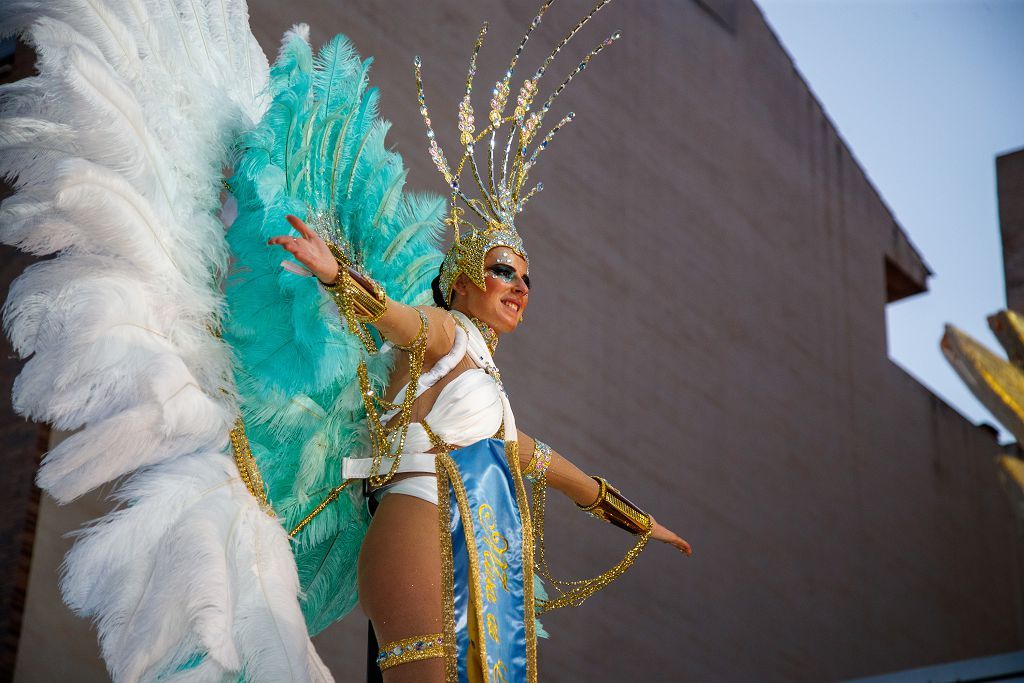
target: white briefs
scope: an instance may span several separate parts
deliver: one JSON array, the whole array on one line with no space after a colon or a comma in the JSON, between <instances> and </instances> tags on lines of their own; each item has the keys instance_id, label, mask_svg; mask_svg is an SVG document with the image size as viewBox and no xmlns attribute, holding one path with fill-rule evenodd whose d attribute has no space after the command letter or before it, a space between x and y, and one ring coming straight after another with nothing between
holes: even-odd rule
<instances>
[{"instance_id":1,"label":"white briefs","mask_svg":"<svg viewBox=\"0 0 1024 683\"><path fill-rule=\"evenodd\" d=\"M374 491L373 494L379 504L387 494L396 493L413 496L437 505L438 501L436 475L425 474L406 478L400 481L388 484L381 488Z\"/></svg>"}]
</instances>

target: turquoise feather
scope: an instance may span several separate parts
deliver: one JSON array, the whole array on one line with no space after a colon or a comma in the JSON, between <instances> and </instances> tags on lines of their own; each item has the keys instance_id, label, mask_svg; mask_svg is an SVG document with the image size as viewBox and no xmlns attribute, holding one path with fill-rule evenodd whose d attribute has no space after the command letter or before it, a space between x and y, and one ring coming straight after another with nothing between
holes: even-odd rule
<instances>
[{"instance_id":1,"label":"turquoise feather","mask_svg":"<svg viewBox=\"0 0 1024 683\"><path fill-rule=\"evenodd\" d=\"M288 254L265 243L269 237L291 231L283 217L289 212L305 218L311 211L331 211L337 219L338 234L332 235L395 300L410 304L428 304L431 299L429 284L443 257L438 249L444 198L403 191L406 172L400 156L384 147L388 124L378 118L378 93L367 85L370 60L363 61L345 36L336 36L315 55L300 35L290 32L271 71L269 88L273 101L260 124L239 139L240 159L230 183L239 213L227 236L234 262L226 290L228 314L223 335L236 356L236 380L246 429L274 511L288 530L294 528L340 481L341 458L368 452L364 411L355 372L358 362L365 357L372 383L383 388L392 364L390 353L368 356L356 338L350 334L315 279L298 276L279 267ZM294 548L303 594L303 608L311 635L348 613L356 601L356 558L369 521L359 491L346 490L296 536Z\"/></svg>"}]
</instances>

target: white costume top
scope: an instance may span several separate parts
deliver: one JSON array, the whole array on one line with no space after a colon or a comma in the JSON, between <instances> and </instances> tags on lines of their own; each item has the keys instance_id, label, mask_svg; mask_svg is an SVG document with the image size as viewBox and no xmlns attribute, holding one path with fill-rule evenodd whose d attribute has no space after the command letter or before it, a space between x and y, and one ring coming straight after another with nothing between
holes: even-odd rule
<instances>
[{"instance_id":1,"label":"white costume top","mask_svg":"<svg viewBox=\"0 0 1024 683\"><path fill-rule=\"evenodd\" d=\"M450 351L421 376L417 388L417 397L446 376L467 354L477 367L465 370L442 389L424 419L438 438L454 446L467 446L495 435L504 423L506 435L515 438L515 423L506 395L501 385L498 372L486 343L476 326L460 312L452 311L456 320L455 339ZM434 447L420 422L410 423L397 472L435 473L435 454L427 452ZM432 474L422 477L411 477L379 489L376 494L400 492L437 503L436 483ZM369 477L373 458L343 458L342 475L344 479ZM395 395L394 403L401 403L408 388L408 384ZM380 470L386 472L392 465L392 459L384 458ZM380 416L384 424L398 413L394 410Z\"/></svg>"}]
</instances>

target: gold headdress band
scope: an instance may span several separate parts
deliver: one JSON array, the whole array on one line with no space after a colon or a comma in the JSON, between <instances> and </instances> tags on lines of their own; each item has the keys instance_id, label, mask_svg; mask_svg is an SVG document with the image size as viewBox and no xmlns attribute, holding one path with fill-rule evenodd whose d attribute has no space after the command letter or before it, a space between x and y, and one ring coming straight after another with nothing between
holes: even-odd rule
<instances>
[{"instance_id":1,"label":"gold headdress band","mask_svg":"<svg viewBox=\"0 0 1024 683\"><path fill-rule=\"evenodd\" d=\"M530 170L560 129L575 118L572 111L563 118L529 151L544 118L555 100L574 77L585 68L592 58L620 37L621 33L616 31L586 55L536 112L531 112L539 81L558 53L587 22L611 0L600 0L558 43L535 73L523 82L512 115L504 114L510 92L509 84L516 65L530 36L554 0L547 0L540 8L518 46L503 77L495 83L490 104L489 125L477 134L471 98L477 57L487 31L486 22L482 27L473 49L466 81L466 91L458 110L458 126L463 154L453 172L436 138L425 101L419 56L414 61L418 100L430 143L429 154L451 190L450 211L445 223L454 231L454 242L443 262L440 275L440 288L446 303L450 304L453 284L460 273L465 273L475 285L485 290L484 259L488 251L497 246L507 246L529 262L513 219L543 186L540 182L527 193L522 192ZM480 193L480 198L470 198L463 191L460 180L467 162ZM489 134L485 178L475 156L475 144ZM511 124L499 169L495 157L497 133L506 124ZM465 210L458 205L459 200L483 221L482 228L464 219Z\"/></svg>"}]
</instances>

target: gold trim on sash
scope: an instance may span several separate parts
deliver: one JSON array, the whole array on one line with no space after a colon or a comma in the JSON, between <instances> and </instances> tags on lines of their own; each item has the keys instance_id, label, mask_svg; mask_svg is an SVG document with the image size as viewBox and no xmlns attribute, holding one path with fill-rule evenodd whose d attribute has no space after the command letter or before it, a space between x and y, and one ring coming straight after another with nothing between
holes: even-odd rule
<instances>
[{"instance_id":1,"label":"gold trim on sash","mask_svg":"<svg viewBox=\"0 0 1024 683\"><path fill-rule=\"evenodd\" d=\"M444 639L443 645L445 664L445 683L458 683L458 654L455 627L454 602L454 567L450 523L449 474L440 461L443 453L435 457L435 464L438 498L438 529L441 551L441 574L443 631Z\"/></svg>"},{"instance_id":2,"label":"gold trim on sash","mask_svg":"<svg viewBox=\"0 0 1024 683\"><path fill-rule=\"evenodd\" d=\"M469 602L470 650L467 660L467 673L470 681L488 681L483 672L487 670L486 636L482 597L479 593L480 588L479 557L475 541L475 534L473 518L464 484L453 460L446 452L437 455L438 472L442 468L446 471L459 509L465 537L469 563ZM477 656L473 657L474 644ZM475 635L476 644L472 643ZM475 616L476 625L472 623Z\"/></svg>"},{"instance_id":3,"label":"gold trim on sash","mask_svg":"<svg viewBox=\"0 0 1024 683\"><path fill-rule=\"evenodd\" d=\"M535 604L533 573L533 556L534 544L533 529L529 503L526 493L520 469L518 441L505 441L505 456L513 478L516 496L522 523L521 535L523 588L524 596L524 622L526 642L527 683L536 683L538 674L536 633Z\"/></svg>"}]
</instances>

